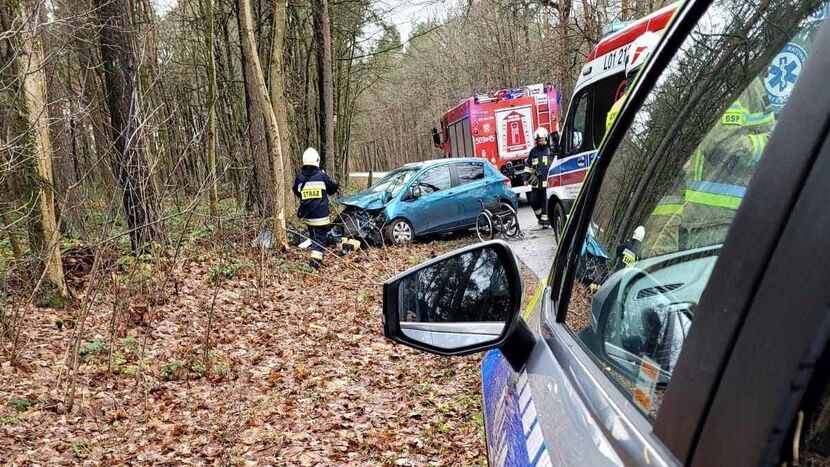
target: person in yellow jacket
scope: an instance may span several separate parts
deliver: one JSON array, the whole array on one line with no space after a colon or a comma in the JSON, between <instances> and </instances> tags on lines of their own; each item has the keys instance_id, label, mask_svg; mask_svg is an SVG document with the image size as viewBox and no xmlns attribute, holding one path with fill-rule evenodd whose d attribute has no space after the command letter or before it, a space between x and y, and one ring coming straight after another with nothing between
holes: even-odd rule
<instances>
[{"instance_id":1,"label":"person in yellow jacket","mask_svg":"<svg viewBox=\"0 0 830 467\"><path fill-rule=\"evenodd\" d=\"M660 35L654 32L648 31L638 37L633 43L627 57L625 70L626 78L626 83L623 92L618 99L614 102L606 116L606 133L613 123L622 108L626 96L627 90L633 83L637 75L659 42Z\"/></svg>"},{"instance_id":2,"label":"person in yellow jacket","mask_svg":"<svg viewBox=\"0 0 830 467\"><path fill-rule=\"evenodd\" d=\"M653 211L647 224L650 239L642 246L646 256L656 256L684 249L697 248L722 243L745 193L755 167L763 152L775 122L774 114L769 111L762 81L757 77L719 118L703 139L684 168L685 176L674 192L663 197Z\"/></svg>"}]
</instances>

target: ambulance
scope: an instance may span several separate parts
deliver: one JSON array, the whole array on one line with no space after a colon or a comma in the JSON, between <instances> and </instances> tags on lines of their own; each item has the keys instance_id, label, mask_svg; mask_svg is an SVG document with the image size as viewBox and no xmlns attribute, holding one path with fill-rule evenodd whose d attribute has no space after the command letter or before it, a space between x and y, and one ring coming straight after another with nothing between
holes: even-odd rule
<instances>
[{"instance_id":1,"label":"ambulance","mask_svg":"<svg viewBox=\"0 0 830 467\"><path fill-rule=\"evenodd\" d=\"M669 5L645 17L627 24L621 29L602 39L592 51L581 71L562 128L558 152L554 161L549 168L547 193L548 201L548 213L558 236L565 224L565 217L580 190L584 179L590 166L596 158L597 150L605 134L606 117L614 102L622 96L626 85L625 70L630 49L637 38L648 31L662 33L681 3L677 2Z\"/></svg>"}]
</instances>

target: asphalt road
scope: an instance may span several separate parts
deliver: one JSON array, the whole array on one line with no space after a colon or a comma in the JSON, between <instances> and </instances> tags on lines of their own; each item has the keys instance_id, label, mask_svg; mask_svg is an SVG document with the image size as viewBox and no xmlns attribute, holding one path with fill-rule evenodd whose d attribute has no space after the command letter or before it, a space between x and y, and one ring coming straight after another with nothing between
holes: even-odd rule
<instances>
[{"instance_id":1,"label":"asphalt road","mask_svg":"<svg viewBox=\"0 0 830 467\"><path fill-rule=\"evenodd\" d=\"M551 228L541 229L533 212L529 205L525 200L525 196L521 194L518 215L520 228L525 235L520 239L512 239L508 241L514 252L525 265L539 278L546 277L552 264L552 259L556 249L556 238Z\"/></svg>"}]
</instances>

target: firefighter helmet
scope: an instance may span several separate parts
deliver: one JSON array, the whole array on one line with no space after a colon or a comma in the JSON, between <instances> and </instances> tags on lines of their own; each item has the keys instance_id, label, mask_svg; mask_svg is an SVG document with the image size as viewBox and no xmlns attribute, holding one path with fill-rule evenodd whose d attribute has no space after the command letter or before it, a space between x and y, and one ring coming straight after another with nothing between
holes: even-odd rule
<instances>
[{"instance_id":1,"label":"firefighter helmet","mask_svg":"<svg viewBox=\"0 0 830 467\"><path fill-rule=\"evenodd\" d=\"M540 127L535 130L534 135L534 139L547 139L548 133L548 132L544 127Z\"/></svg>"},{"instance_id":2,"label":"firefighter helmet","mask_svg":"<svg viewBox=\"0 0 830 467\"><path fill-rule=\"evenodd\" d=\"M643 226L639 226L637 227L636 227L632 236L632 239L638 241L642 241L645 235L645 230Z\"/></svg>"},{"instance_id":3,"label":"firefighter helmet","mask_svg":"<svg viewBox=\"0 0 830 467\"><path fill-rule=\"evenodd\" d=\"M629 51L626 64L626 76L630 81L642 67L659 42L660 35L654 32L647 31L635 39Z\"/></svg>"},{"instance_id":4,"label":"firefighter helmet","mask_svg":"<svg viewBox=\"0 0 830 467\"><path fill-rule=\"evenodd\" d=\"M320 157L318 152L314 148L310 147L305 150L302 156L302 162L303 166L314 166L319 168L320 164Z\"/></svg>"}]
</instances>

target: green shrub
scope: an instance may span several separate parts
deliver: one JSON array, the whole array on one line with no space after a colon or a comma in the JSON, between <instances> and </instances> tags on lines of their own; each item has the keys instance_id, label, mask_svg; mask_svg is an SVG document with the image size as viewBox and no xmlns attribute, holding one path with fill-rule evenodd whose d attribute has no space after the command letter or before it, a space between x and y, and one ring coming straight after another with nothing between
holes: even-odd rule
<instances>
[{"instance_id":1,"label":"green shrub","mask_svg":"<svg viewBox=\"0 0 830 467\"><path fill-rule=\"evenodd\" d=\"M98 355L106 353L106 345L102 341L96 340L91 341L93 342L85 342L81 344L79 351L79 355L83 358L87 358L94 355Z\"/></svg>"},{"instance_id":2,"label":"green shrub","mask_svg":"<svg viewBox=\"0 0 830 467\"><path fill-rule=\"evenodd\" d=\"M208 281L211 285L215 285L220 278L229 279L236 277L242 271L253 269L253 264L249 262L234 260L224 264L211 267L208 273Z\"/></svg>"},{"instance_id":3,"label":"green shrub","mask_svg":"<svg viewBox=\"0 0 830 467\"><path fill-rule=\"evenodd\" d=\"M7 401L7 406L10 407L19 412L24 411L33 406L38 402L30 400L25 397L19 397L11 396Z\"/></svg>"}]
</instances>

